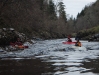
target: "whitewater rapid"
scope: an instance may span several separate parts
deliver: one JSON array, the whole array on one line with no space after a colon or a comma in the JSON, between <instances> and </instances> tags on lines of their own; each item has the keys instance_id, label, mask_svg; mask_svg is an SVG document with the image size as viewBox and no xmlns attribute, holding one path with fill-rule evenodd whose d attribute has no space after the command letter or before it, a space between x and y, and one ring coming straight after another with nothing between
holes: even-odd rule
<instances>
[{"instance_id":1,"label":"whitewater rapid","mask_svg":"<svg viewBox=\"0 0 99 75\"><path fill-rule=\"evenodd\" d=\"M36 41L36 43L34 44L29 45L29 48L27 49L15 51L11 51L9 52L5 51L5 53L1 53L0 56L1 57L32 57L42 55L43 56L44 55L48 55L48 56L52 54L53 56L53 54L56 55L57 55L58 52L58 55L63 55L63 56L65 55L61 53L62 51L63 50L64 50L63 53L67 53L66 52L64 49L65 49L72 46L73 45L75 44L70 44L72 45L68 44L63 44L62 42L66 41L66 39L53 39L55 40L50 40ZM97 42L90 42L82 40L81 41L82 45L85 47L96 50L99 49L98 44L99 46L99 43ZM73 41L76 41L74 40L76 39L72 38ZM88 52L90 52L89 50Z\"/></svg>"}]
</instances>

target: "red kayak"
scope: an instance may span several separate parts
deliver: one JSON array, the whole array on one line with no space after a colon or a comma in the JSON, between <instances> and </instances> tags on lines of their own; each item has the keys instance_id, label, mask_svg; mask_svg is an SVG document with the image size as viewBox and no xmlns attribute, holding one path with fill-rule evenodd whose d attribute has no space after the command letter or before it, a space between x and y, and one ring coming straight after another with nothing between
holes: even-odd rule
<instances>
[{"instance_id":1,"label":"red kayak","mask_svg":"<svg viewBox=\"0 0 99 75\"><path fill-rule=\"evenodd\" d=\"M75 44L77 42L61 42L64 44Z\"/></svg>"}]
</instances>

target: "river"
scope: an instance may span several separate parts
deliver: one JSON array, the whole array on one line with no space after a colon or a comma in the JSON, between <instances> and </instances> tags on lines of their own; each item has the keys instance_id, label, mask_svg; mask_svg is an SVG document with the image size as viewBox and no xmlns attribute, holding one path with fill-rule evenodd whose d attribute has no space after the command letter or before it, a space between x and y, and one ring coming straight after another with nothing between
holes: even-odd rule
<instances>
[{"instance_id":1,"label":"river","mask_svg":"<svg viewBox=\"0 0 99 75\"><path fill-rule=\"evenodd\" d=\"M82 46L86 47L88 49L86 50L72 50L68 48L75 44L63 44L62 42L66 41L66 39L53 39L55 40L50 40L36 41L36 43L32 45L29 45L29 48L27 49L15 51L9 51L2 52L2 50L0 50L0 75L99 75L99 42L90 42L82 40L81 39ZM75 41L73 37L72 39L74 41Z\"/></svg>"}]
</instances>

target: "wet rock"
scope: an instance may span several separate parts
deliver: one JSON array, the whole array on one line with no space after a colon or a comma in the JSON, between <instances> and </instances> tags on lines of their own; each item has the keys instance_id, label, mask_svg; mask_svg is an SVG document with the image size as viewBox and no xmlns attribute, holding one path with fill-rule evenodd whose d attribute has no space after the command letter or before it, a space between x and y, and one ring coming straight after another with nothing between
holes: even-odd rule
<instances>
[{"instance_id":1,"label":"wet rock","mask_svg":"<svg viewBox=\"0 0 99 75\"><path fill-rule=\"evenodd\" d=\"M18 37L19 38L20 38L23 43L26 41L27 37L24 35L26 34L20 33L13 28L3 28L1 29L0 30L0 47L4 47L10 45L10 42L16 42Z\"/></svg>"}]
</instances>

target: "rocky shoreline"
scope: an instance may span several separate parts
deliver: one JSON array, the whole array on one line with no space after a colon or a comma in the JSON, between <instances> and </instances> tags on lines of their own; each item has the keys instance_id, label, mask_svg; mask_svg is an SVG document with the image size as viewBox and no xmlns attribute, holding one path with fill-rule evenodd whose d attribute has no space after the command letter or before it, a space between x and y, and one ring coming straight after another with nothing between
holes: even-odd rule
<instances>
[{"instance_id":1,"label":"rocky shoreline","mask_svg":"<svg viewBox=\"0 0 99 75\"><path fill-rule=\"evenodd\" d=\"M4 28L0 29L0 48L4 50L9 50L9 51L13 50L17 50L19 48L15 47L17 48L11 47L11 42L14 43L17 41L17 38L20 38L20 40L22 43L23 45L26 41L27 42L31 44L34 44L32 43L34 42L27 38L27 36L23 33L21 33L17 31L13 28Z\"/></svg>"}]
</instances>

